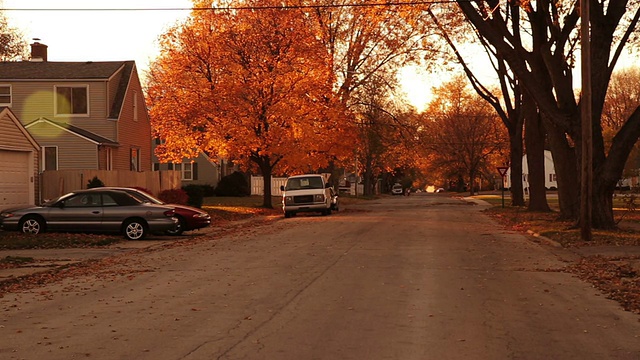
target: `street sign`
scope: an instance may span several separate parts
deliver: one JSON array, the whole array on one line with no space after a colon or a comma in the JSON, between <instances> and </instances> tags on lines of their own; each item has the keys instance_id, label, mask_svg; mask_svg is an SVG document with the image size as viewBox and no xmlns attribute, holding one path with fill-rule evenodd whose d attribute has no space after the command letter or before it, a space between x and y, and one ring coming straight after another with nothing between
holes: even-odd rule
<instances>
[{"instance_id":1,"label":"street sign","mask_svg":"<svg viewBox=\"0 0 640 360\"><path fill-rule=\"evenodd\" d=\"M505 177L506 174L509 168L510 167L497 167L498 172L499 172L502 177Z\"/></svg>"}]
</instances>

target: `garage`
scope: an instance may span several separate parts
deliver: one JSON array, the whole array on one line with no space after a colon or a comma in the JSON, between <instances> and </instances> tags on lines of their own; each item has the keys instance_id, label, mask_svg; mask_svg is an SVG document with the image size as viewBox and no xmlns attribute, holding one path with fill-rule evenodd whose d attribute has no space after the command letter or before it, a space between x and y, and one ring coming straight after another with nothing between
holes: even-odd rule
<instances>
[{"instance_id":1,"label":"garage","mask_svg":"<svg viewBox=\"0 0 640 360\"><path fill-rule=\"evenodd\" d=\"M10 109L0 107L0 209L23 205L34 204L37 191L37 173L39 165L39 146L18 120Z\"/></svg>"},{"instance_id":2,"label":"garage","mask_svg":"<svg viewBox=\"0 0 640 360\"><path fill-rule=\"evenodd\" d=\"M30 204L31 185L30 176L30 152L0 150L0 163L2 166L0 169L0 209L18 205Z\"/></svg>"}]
</instances>

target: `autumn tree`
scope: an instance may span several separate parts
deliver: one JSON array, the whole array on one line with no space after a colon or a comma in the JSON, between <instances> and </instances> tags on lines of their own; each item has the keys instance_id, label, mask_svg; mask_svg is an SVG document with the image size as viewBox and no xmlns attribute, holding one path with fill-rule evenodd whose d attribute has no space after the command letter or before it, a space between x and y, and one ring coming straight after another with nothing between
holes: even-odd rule
<instances>
[{"instance_id":1,"label":"autumn tree","mask_svg":"<svg viewBox=\"0 0 640 360\"><path fill-rule=\"evenodd\" d=\"M578 28L580 17L578 3L565 1L511 2L503 3L497 0L472 2L459 0L457 4L478 33L506 61L518 80L531 96L542 113L557 172L560 204L562 215L577 219L580 212L579 193L575 190L580 188L576 174L580 168L581 150L582 138L580 97L574 86L574 64L578 39ZM635 2L633 7L628 0L598 0L590 2L590 12L591 74L592 116L590 120L593 131L592 149L593 161L592 221L595 228L615 228L613 216L612 195L630 152L640 136L640 107L634 110L614 137L610 147L606 151L601 121L605 97L612 73L625 46L632 44L632 35L640 17L640 9ZM526 26L513 27L513 22L526 21Z\"/></svg>"},{"instance_id":2,"label":"autumn tree","mask_svg":"<svg viewBox=\"0 0 640 360\"><path fill-rule=\"evenodd\" d=\"M461 66L472 87L478 95L494 108L506 129L510 149L508 158L503 159L499 166L510 165L510 175L511 185L510 189L512 206L521 206L525 205L522 178L522 158L524 153L523 142L523 128L525 119L524 104L524 93L522 87L513 74L504 58L489 44L473 30L468 22L464 21L464 16L449 4L442 4L429 8L428 13L431 19L437 26L440 35L450 47L450 54L443 53L445 60L450 58ZM483 67L475 71L471 68L472 62L483 61L476 55L465 56L462 48L481 48L486 56L487 67ZM488 68L495 76L495 84L484 83L478 73L482 72L485 76L489 73ZM535 198L546 197L545 193L538 194L536 190L531 194ZM518 22L513 21L513 27L521 26ZM534 161L538 159L528 156Z\"/></svg>"},{"instance_id":3,"label":"autumn tree","mask_svg":"<svg viewBox=\"0 0 640 360\"><path fill-rule=\"evenodd\" d=\"M342 137L343 124L340 120L341 108L332 91L334 81L329 54L320 40L317 24L301 8L287 7L284 2L248 0L235 2L241 10L229 11L194 11L186 22L168 31L161 39L161 56L152 64L149 76L148 95L154 130L166 142L157 149L158 158L166 161L195 157L200 150L212 156L229 157L245 167L258 169L264 178L264 207L271 207L271 177L273 173L291 173L312 171L327 164L329 159L341 156L343 143L334 140ZM212 7L211 1L194 1L194 8Z\"/></svg>"},{"instance_id":4,"label":"autumn tree","mask_svg":"<svg viewBox=\"0 0 640 360\"><path fill-rule=\"evenodd\" d=\"M640 69L636 67L632 67L622 69L613 73L605 100L602 118L603 135L606 149L610 149L615 135L640 105L640 88L636 85L640 83ZM622 177L638 176L640 169L640 143L636 142L627 162Z\"/></svg>"},{"instance_id":5,"label":"autumn tree","mask_svg":"<svg viewBox=\"0 0 640 360\"><path fill-rule=\"evenodd\" d=\"M10 26L4 13L0 10L0 61L17 61L27 57L27 46L19 30Z\"/></svg>"},{"instance_id":6,"label":"autumn tree","mask_svg":"<svg viewBox=\"0 0 640 360\"><path fill-rule=\"evenodd\" d=\"M432 41L433 32L430 24L422 20L427 4L400 4L380 3L363 0L308 0L303 3L314 7L313 15L321 30L321 39L330 55L331 65L335 74L335 85L341 105L352 113L351 121L355 122L372 114L361 113L372 110L359 105L370 95L368 91L373 86L383 86L387 96L391 96L397 87L398 70L404 65L431 57L436 50L437 42ZM381 109L381 111L395 112L395 109ZM364 137L367 133L359 132Z\"/></svg>"},{"instance_id":7,"label":"autumn tree","mask_svg":"<svg viewBox=\"0 0 640 360\"><path fill-rule=\"evenodd\" d=\"M494 166L494 157L500 157L508 146L502 125L492 108L487 103L468 88L464 77L458 76L434 91L434 99L425 112L423 122L424 126L421 134L423 147L428 151L431 162L431 167L447 174L469 182L471 196L475 193L474 185L478 175Z\"/></svg>"},{"instance_id":8,"label":"autumn tree","mask_svg":"<svg viewBox=\"0 0 640 360\"><path fill-rule=\"evenodd\" d=\"M356 154L364 182L364 194L369 196L373 194L378 179L386 173L394 173L396 168L408 168L412 166L412 161L415 156L412 146L412 135L415 131L415 114L407 110L407 105L392 98L390 91L382 76L378 82L372 81L362 86L354 97L351 109L356 115L356 122L358 130L358 138Z\"/></svg>"}]
</instances>

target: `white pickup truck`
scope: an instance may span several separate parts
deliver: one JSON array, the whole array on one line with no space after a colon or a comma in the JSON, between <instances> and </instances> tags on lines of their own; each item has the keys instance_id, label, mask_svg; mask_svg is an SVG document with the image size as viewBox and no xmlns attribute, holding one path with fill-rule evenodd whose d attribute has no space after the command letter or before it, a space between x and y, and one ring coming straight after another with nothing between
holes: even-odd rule
<instances>
[{"instance_id":1,"label":"white pickup truck","mask_svg":"<svg viewBox=\"0 0 640 360\"><path fill-rule=\"evenodd\" d=\"M319 212L325 215L330 215L332 210L332 198L330 186L321 174L307 174L303 175L292 176L287 179L286 185L280 187L283 192L282 199L283 210L285 218L289 218L299 212Z\"/></svg>"}]
</instances>

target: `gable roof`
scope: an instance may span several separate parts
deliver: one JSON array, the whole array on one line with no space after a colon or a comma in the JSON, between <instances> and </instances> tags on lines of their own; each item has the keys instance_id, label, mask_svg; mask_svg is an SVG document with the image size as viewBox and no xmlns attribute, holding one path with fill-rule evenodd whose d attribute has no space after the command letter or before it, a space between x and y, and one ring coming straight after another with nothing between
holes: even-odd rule
<instances>
[{"instance_id":1,"label":"gable roof","mask_svg":"<svg viewBox=\"0 0 640 360\"><path fill-rule=\"evenodd\" d=\"M39 145L29 132L26 129L18 119L11 109L7 107L0 107L0 119L7 117L11 122L13 122L17 129L22 132L25 137L34 148L35 149L40 149Z\"/></svg>"},{"instance_id":2,"label":"gable roof","mask_svg":"<svg viewBox=\"0 0 640 360\"><path fill-rule=\"evenodd\" d=\"M106 138L91 132L67 123L58 122L45 118L40 118L25 125L25 129L41 123L57 127L66 131L72 134L85 139L97 145L115 146L119 146L119 143Z\"/></svg>"},{"instance_id":3,"label":"gable roof","mask_svg":"<svg viewBox=\"0 0 640 360\"><path fill-rule=\"evenodd\" d=\"M19 62L0 62L0 80L10 81L31 80L41 80L45 81L50 80L106 80L113 76L117 71L128 63L133 64L134 61L84 62L53 62L45 61L41 62L25 61Z\"/></svg>"}]
</instances>

